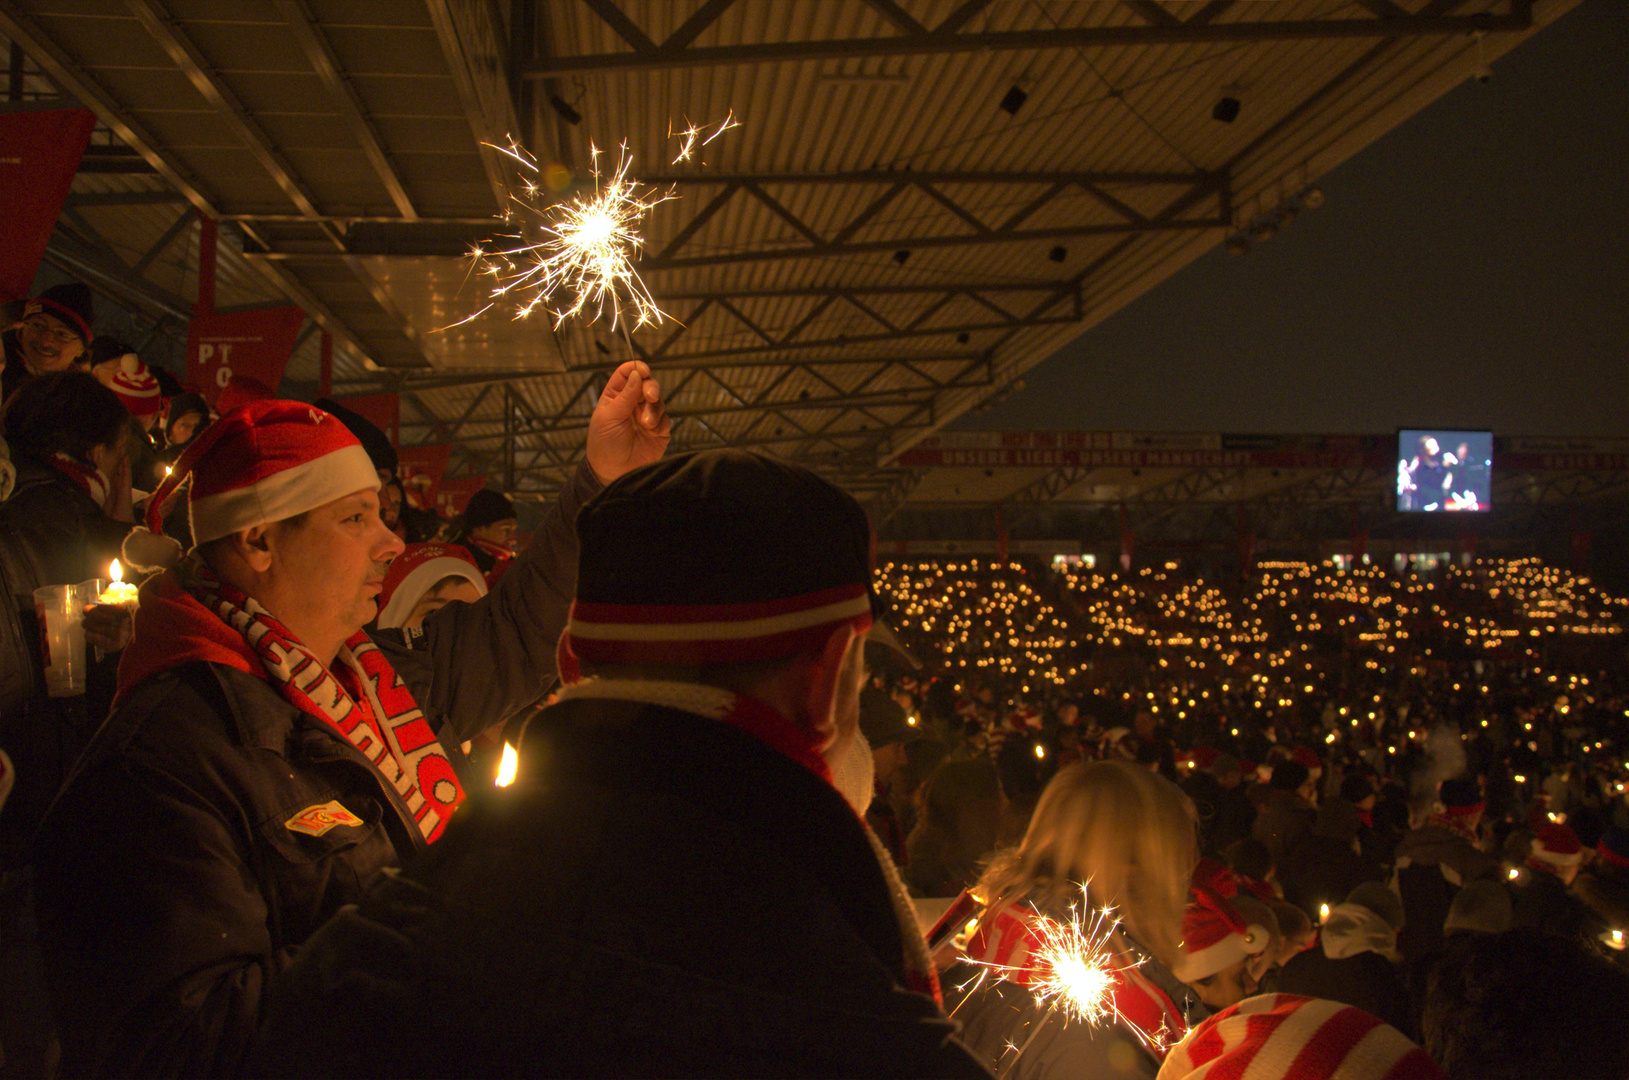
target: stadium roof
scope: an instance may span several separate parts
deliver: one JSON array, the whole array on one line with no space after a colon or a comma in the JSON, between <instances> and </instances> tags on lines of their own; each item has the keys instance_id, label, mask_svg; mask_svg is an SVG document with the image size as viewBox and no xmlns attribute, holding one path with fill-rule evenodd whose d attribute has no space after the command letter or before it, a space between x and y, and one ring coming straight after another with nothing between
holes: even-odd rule
<instances>
[{"instance_id":1,"label":"stadium roof","mask_svg":"<svg viewBox=\"0 0 1629 1080\"><path fill-rule=\"evenodd\" d=\"M522 494L548 492L578 457L593 396L614 361L644 355L665 381L679 448L731 445L764 449L822 470L886 512L909 499L935 503L958 486L958 475L909 465L912 448L1213 246L1306 202L1324 174L1572 6L1573 0L1131 0L1053 4L976 0L558 0L549 4L381 0L0 0L0 33L15 43L9 108L42 108L70 97L97 112L101 124L47 258L147 316L155 333L180 333L197 292L199 217L221 221L220 308L295 302L337 340L335 393L401 392L404 443L457 442L460 466ZM625 141L640 180L675 191L645 222L641 274L672 321L622 334L601 323L514 320L497 311L442 333L486 302L461 254L488 234L520 177L500 147L512 136L585 183L594 146L605 163ZM740 121L689 161L675 162L674 128ZM1005 501L1028 485L1059 496L1085 478L1041 471L969 501ZM318 382L316 338L305 335L287 378L308 391ZM1156 474L1136 492L1183 480Z\"/></svg>"}]
</instances>

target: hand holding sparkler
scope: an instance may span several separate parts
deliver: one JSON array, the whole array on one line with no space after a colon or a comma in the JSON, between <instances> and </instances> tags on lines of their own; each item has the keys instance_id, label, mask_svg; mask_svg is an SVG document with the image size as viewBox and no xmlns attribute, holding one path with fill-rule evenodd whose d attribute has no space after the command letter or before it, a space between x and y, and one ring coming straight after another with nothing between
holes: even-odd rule
<instances>
[{"instance_id":1,"label":"hand holding sparkler","mask_svg":"<svg viewBox=\"0 0 1629 1080\"><path fill-rule=\"evenodd\" d=\"M627 472L660 459L670 440L671 421L666 415L659 384L644 361L630 360L620 365L609 379L590 420L586 453L589 464L602 483L609 483Z\"/></svg>"}]
</instances>

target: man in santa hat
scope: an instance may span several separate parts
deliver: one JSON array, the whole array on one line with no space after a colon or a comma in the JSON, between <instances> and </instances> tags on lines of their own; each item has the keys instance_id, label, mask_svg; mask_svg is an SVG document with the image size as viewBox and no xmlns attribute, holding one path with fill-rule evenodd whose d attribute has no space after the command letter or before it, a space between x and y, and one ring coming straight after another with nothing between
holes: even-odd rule
<instances>
[{"instance_id":1,"label":"man in santa hat","mask_svg":"<svg viewBox=\"0 0 1629 1080\"><path fill-rule=\"evenodd\" d=\"M335 418L309 404L255 401L223 417L195 441L151 501L147 524L157 533L162 503L186 477L195 549L145 585L113 712L81 759L42 828L35 880L66 1075L234 1075L258 1024L263 993L310 935L375 877L434 846L466 796L460 741L541 700L555 681L554 651L574 588L576 511L602 484L660 457L669 435L658 386L643 362L628 362L613 374L590 422L586 459L552 508L539 538L496 590L475 603L447 605L413 635L367 634L388 565L404 548L379 520L378 473L357 439ZM180 545L143 533L148 552L175 559Z\"/></svg>"}]
</instances>

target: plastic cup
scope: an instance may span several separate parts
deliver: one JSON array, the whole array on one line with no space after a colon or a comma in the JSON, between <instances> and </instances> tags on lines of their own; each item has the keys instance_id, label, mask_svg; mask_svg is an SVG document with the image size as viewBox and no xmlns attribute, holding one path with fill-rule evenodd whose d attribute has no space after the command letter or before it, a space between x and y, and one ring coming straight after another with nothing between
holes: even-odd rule
<instances>
[{"instance_id":1,"label":"plastic cup","mask_svg":"<svg viewBox=\"0 0 1629 1080\"><path fill-rule=\"evenodd\" d=\"M86 694L88 669L82 615L84 605L93 602L105 584L98 579L75 585L52 585L34 590L34 601L39 623L43 669L48 695L52 697L71 697Z\"/></svg>"}]
</instances>

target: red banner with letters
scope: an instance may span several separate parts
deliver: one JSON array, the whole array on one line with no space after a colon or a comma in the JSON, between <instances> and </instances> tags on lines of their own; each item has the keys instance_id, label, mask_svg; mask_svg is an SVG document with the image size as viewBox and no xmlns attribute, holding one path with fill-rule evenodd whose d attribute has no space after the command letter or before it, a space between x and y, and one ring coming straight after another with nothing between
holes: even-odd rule
<instances>
[{"instance_id":1,"label":"red banner with letters","mask_svg":"<svg viewBox=\"0 0 1629 1080\"><path fill-rule=\"evenodd\" d=\"M440 484L437 496L436 512L446 518L462 514L473 494L485 487L487 482L485 476L471 478L445 479Z\"/></svg>"},{"instance_id":2,"label":"red banner with letters","mask_svg":"<svg viewBox=\"0 0 1629 1080\"><path fill-rule=\"evenodd\" d=\"M189 324L187 350L187 383L214 406L227 385L236 378L241 386L249 380L275 395L306 314L299 307L278 307L248 311L195 315Z\"/></svg>"},{"instance_id":3,"label":"red banner with letters","mask_svg":"<svg viewBox=\"0 0 1629 1080\"><path fill-rule=\"evenodd\" d=\"M432 509L436 506L437 496L449 459L452 448L450 444L432 444L406 447L399 449L398 474L411 504L419 509Z\"/></svg>"},{"instance_id":4,"label":"red banner with letters","mask_svg":"<svg viewBox=\"0 0 1629 1080\"><path fill-rule=\"evenodd\" d=\"M6 238L0 246L0 302L27 297L95 124L95 115L85 108L0 114L0 205L0 235Z\"/></svg>"},{"instance_id":5,"label":"red banner with letters","mask_svg":"<svg viewBox=\"0 0 1629 1080\"><path fill-rule=\"evenodd\" d=\"M400 396L393 392L333 399L339 404L361 416L385 433L393 446L400 446Z\"/></svg>"}]
</instances>

